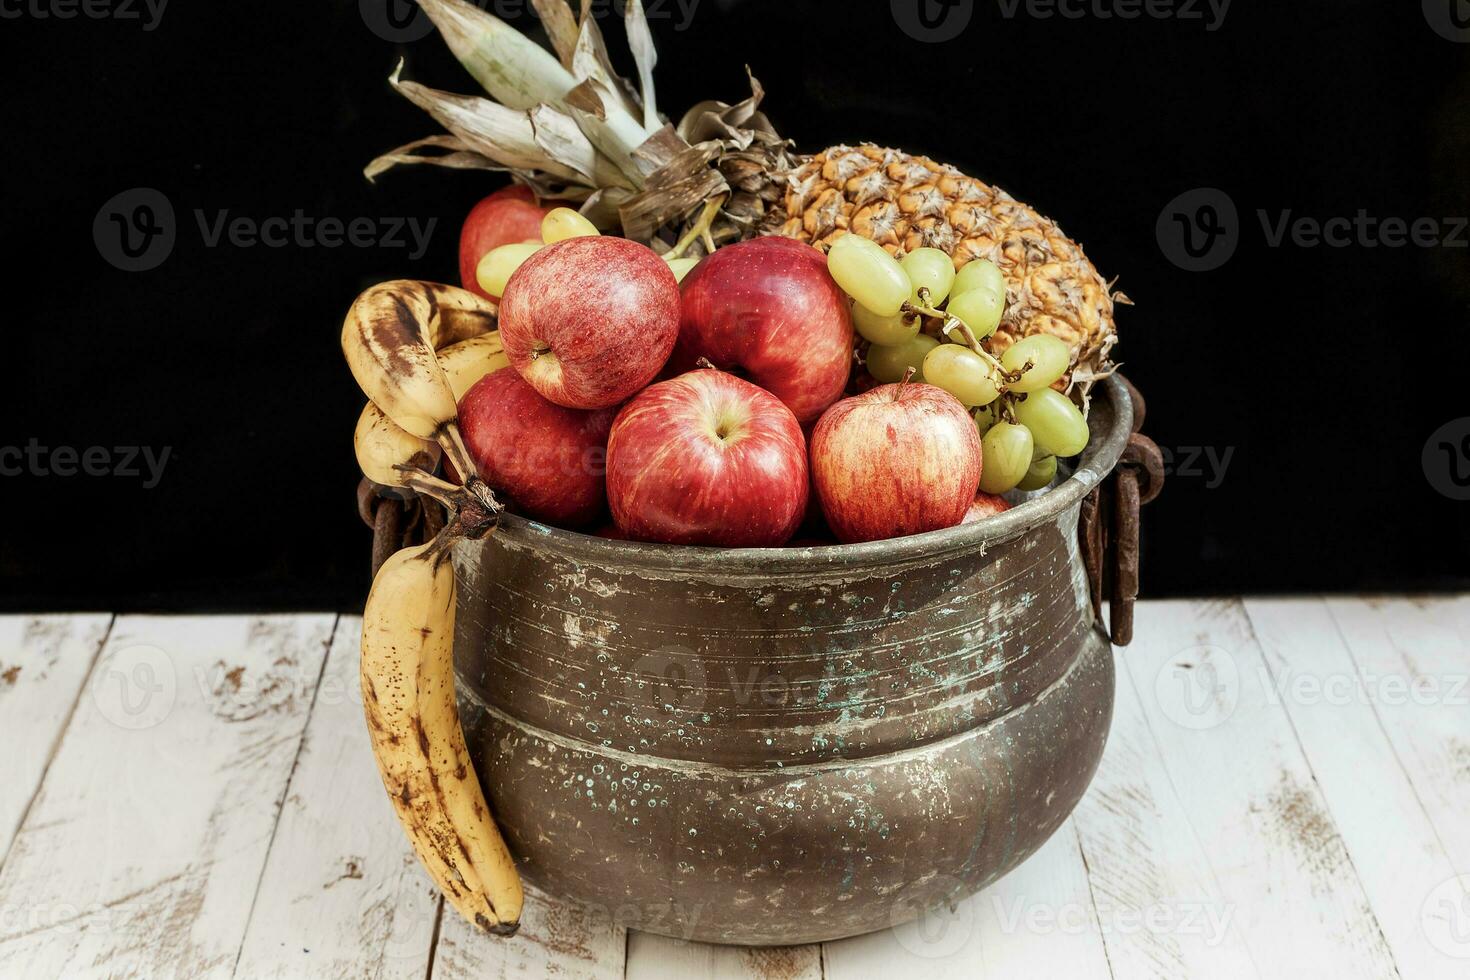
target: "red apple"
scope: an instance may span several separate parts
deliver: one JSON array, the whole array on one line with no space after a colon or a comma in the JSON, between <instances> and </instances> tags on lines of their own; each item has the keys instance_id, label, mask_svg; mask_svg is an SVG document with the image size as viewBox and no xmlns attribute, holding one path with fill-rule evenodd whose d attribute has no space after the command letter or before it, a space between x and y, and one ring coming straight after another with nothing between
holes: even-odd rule
<instances>
[{"instance_id":1,"label":"red apple","mask_svg":"<svg viewBox=\"0 0 1470 980\"><path fill-rule=\"evenodd\" d=\"M459 264L460 278L464 288L493 300L499 299L487 293L479 286L476 277L476 267L486 253L501 245L529 240L540 240L542 219L548 210L539 205L533 192L523 185L513 184L489 195L476 204L467 215L461 230L459 246Z\"/></svg>"},{"instance_id":2,"label":"red apple","mask_svg":"<svg viewBox=\"0 0 1470 980\"><path fill-rule=\"evenodd\" d=\"M979 492L967 510L961 523L973 523L1003 512L1009 509L1011 505L1000 496Z\"/></svg>"},{"instance_id":3,"label":"red apple","mask_svg":"<svg viewBox=\"0 0 1470 980\"><path fill-rule=\"evenodd\" d=\"M811 246L783 237L764 237L722 247L704 259L682 281L683 308L679 338L670 366L679 372L693 367L701 356L719 368L735 372L778 396L802 422L813 421L843 394L852 363L853 335L848 300L827 271L825 255Z\"/></svg>"},{"instance_id":4,"label":"red apple","mask_svg":"<svg viewBox=\"0 0 1470 980\"><path fill-rule=\"evenodd\" d=\"M605 456L608 433L616 413L611 409L590 412L566 408L547 401L514 371L500 370L484 377L468 390L458 406L459 428L482 479L495 490L508 496L519 511L542 522L567 527L586 526L605 514Z\"/></svg>"},{"instance_id":5,"label":"red apple","mask_svg":"<svg viewBox=\"0 0 1470 980\"><path fill-rule=\"evenodd\" d=\"M975 424L960 402L945 390L924 383L887 384L834 404L819 420L810 445L813 482L827 521L837 538L845 543L884 539L959 525L977 494L981 471L981 445Z\"/></svg>"},{"instance_id":6,"label":"red apple","mask_svg":"<svg viewBox=\"0 0 1470 980\"><path fill-rule=\"evenodd\" d=\"M777 397L747 382L718 370L700 369L651 386L622 408L608 440L608 498L616 525L631 538L668 543L744 547L780 546L792 537L801 522L809 492L805 444L796 418Z\"/></svg>"},{"instance_id":7,"label":"red apple","mask_svg":"<svg viewBox=\"0 0 1470 980\"><path fill-rule=\"evenodd\" d=\"M650 249L638 243L614 237L592 236L567 239L540 249L512 274L499 309L500 338L511 364L543 397L569 408L595 409L619 404L647 385L665 364L678 334L680 299L678 284L669 266Z\"/></svg>"}]
</instances>

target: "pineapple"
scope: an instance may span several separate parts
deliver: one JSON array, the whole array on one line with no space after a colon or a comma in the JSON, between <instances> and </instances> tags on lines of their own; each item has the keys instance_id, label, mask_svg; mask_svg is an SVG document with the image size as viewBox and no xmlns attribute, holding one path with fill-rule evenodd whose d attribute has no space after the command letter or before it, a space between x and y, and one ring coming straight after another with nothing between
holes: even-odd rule
<instances>
[{"instance_id":1,"label":"pineapple","mask_svg":"<svg viewBox=\"0 0 1470 980\"><path fill-rule=\"evenodd\" d=\"M1125 296L1113 293L1077 245L1054 223L1009 195L947 165L897 150L868 145L830 147L804 160L785 176L786 189L781 208L768 216L765 230L824 246L849 231L870 238L893 254L931 246L950 254L957 270L976 257L993 261L1007 278L1007 307L1004 319L986 346L998 355L1021 337L1044 332L1062 339L1074 349L1071 382L1085 387L1107 373L1108 354L1116 339L1113 318L1114 302L1128 302Z\"/></svg>"},{"instance_id":2,"label":"pineapple","mask_svg":"<svg viewBox=\"0 0 1470 980\"><path fill-rule=\"evenodd\" d=\"M1073 348L1073 367L1063 383L1085 398L1092 382L1110 372L1114 303L1126 303L1055 223L998 189L925 157L873 146L833 146L807 157L795 154L758 108L764 92L752 76L752 96L734 105L712 101L697 103L675 126L666 124L655 107L652 72L656 59L640 0L626 0L625 23L639 78L638 87L612 74L606 45L586 3L579 22L567 0L535 0L556 56L467 0L418 0L458 58L493 98L457 96L391 77L392 84L450 131L391 150L366 168L369 178L397 164L422 163L509 171L542 196L579 201L588 218L669 255L700 254L728 241L779 233L823 247L849 231L870 238L894 253L931 245L950 254L957 269L977 257L994 261L1007 280L1007 308L1001 324L985 345L997 356L1022 336L1047 332Z\"/></svg>"}]
</instances>

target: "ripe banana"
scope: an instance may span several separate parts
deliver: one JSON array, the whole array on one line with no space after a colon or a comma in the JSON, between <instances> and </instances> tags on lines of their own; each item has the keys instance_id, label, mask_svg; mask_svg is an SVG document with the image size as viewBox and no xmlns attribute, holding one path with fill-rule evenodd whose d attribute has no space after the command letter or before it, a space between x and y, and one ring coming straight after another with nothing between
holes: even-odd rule
<instances>
[{"instance_id":1,"label":"ripe banana","mask_svg":"<svg viewBox=\"0 0 1470 980\"><path fill-rule=\"evenodd\" d=\"M458 287L408 280L392 280L369 288L358 297L345 317L341 344L350 369L362 389L386 416L412 436L438 441L459 473L470 474L476 472L457 427L455 396L434 350L487 332L495 326L496 304Z\"/></svg>"},{"instance_id":2,"label":"ripe banana","mask_svg":"<svg viewBox=\"0 0 1470 980\"><path fill-rule=\"evenodd\" d=\"M382 413L373 402L368 402L363 409L354 434L354 450L361 470L368 479L383 486L404 487L408 485L406 472L399 467L416 467L428 473L434 473L442 451L437 443L410 435Z\"/></svg>"},{"instance_id":3,"label":"ripe banana","mask_svg":"<svg viewBox=\"0 0 1470 980\"><path fill-rule=\"evenodd\" d=\"M497 330L456 343L437 351L437 358L447 377L456 401L461 400L470 387L485 376L508 366L509 360L504 350Z\"/></svg>"},{"instance_id":4,"label":"ripe banana","mask_svg":"<svg viewBox=\"0 0 1470 980\"><path fill-rule=\"evenodd\" d=\"M389 557L375 577L364 613L361 664L363 702L374 753L386 789L422 864L455 908L472 924L498 935L512 935L518 927L524 896L516 867L490 814L466 748L456 704L452 653L455 609L455 581L445 536L424 545L406 548Z\"/></svg>"}]
</instances>

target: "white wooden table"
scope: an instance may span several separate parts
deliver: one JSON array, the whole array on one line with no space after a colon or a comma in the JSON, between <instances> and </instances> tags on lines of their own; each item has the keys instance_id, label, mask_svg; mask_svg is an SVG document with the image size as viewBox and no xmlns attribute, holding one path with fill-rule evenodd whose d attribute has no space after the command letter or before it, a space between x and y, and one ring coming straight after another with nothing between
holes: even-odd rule
<instances>
[{"instance_id":1,"label":"white wooden table","mask_svg":"<svg viewBox=\"0 0 1470 980\"><path fill-rule=\"evenodd\" d=\"M510 942L475 935L440 902L400 833L368 752L356 688L357 619L330 615L183 618L94 615L0 618L0 977L662 977L897 978L1470 977L1470 597L1147 603L1139 610L1137 642L1120 652L1114 728L1096 781L1075 814L1031 861L957 908L873 935L818 946L757 950L679 944L531 895L520 934Z\"/></svg>"}]
</instances>

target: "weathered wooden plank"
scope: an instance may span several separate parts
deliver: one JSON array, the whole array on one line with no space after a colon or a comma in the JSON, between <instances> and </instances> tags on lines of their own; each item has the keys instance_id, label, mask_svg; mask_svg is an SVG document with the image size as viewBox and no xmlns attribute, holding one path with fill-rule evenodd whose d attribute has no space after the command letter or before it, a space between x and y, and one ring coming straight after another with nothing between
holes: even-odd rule
<instances>
[{"instance_id":1,"label":"weathered wooden plank","mask_svg":"<svg viewBox=\"0 0 1470 980\"><path fill-rule=\"evenodd\" d=\"M365 731L358 675L361 618L342 617L338 624L251 913L235 974L239 978L335 978L339 977L422 978L427 974L440 895L422 871L385 795Z\"/></svg>"},{"instance_id":2,"label":"weathered wooden plank","mask_svg":"<svg viewBox=\"0 0 1470 980\"><path fill-rule=\"evenodd\" d=\"M888 980L921 971L925 980L978 980L1026 977L1108 978L1110 973L1074 825L1070 819L1032 857L992 886L958 904L953 910L935 910L910 923L877 933L824 944L827 980L860 980L867 977Z\"/></svg>"},{"instance_id":3,"label":"weathered wooden plank","mask_svg":"<svg viewBox=\"0 0 1470 980\"><path fill-rule=\"evenodd\" d=\"M1373 692L1371 703L1452 864L1461 872L1470 872L1470 597L1444 598L1330 599L1326 602L1367 688Z\"/></svg>"},{"instance_id":4,"label":"weathered wooden plank","mask_svg":"<svg viewBox=\"0 0 1470 980\"><path fill-rule=\"evenodd\" d=\"M21 821L42 780L92 664L98 654L112 619L108 614L87 615L25 616L0 616L0 736L6 758L6 776L0 780L0 865L8 852Z\"/></svg>"},{"instance_id":5,"label":"weathered wooden plank","mask_svg":"<svg viewBox=\"0 0 1470 980\"><path fill-rule=\"evenodd\" d=\"M444 906L432 974L435 980L496 980L500 978L572 978L578 980L614 980L623 976L627 936L606 910L585 908L550 898L528 887L519 932L509 939L487 935L472 928L452 907Z\"/></svg>"},{"instance_id":6,"label":"weathered wooden plank","mask_svg":"<svg viewBox=\"0 0 1470 980\"><path fill-rule=\"evenodd\" d=\"M1468 964L1452 960L1427 941L1423 922L1425 898L1454 875L1454 868L1378 719L1377 704L1385 692L1380 681L1371 683L1358 669L1322 599L1302 600L1246 600L1246 610L1270 671L1270 693L1285 707L1397 965L1406 978L1464 977ZM1469 654L1463 660L1462 674L1470 669ZM1461 729L1470 734L1470 720Z\"/></svg>"},{"instance_id":7,"label":"weathered wooden plank","mask_svg":"<svg viewBox=\"0 0 1470 980\"><path fill-rule=\"evenodd\" d=\"M633 930L628 936L627 980L822 980L821 948L816 945L759 948L722 946L683 941Z\"/></svg>"},{"instance_id":8,"label":"weathered wooden plank","mask_svg":"<svg viewBox=\"0 0 1470 980\"><path fill-rule=\"evenodd\" d=\"M1269 674L1240 602L1153 603L1140 619L1134 643L1118 658L1154 739L1158 757L1234 926L1239 929L1257 968L1274 975L1381 978L1398 976L1390 951L1281 704L1272 696ZM1138 836L1137 847L1151 847L1152 834ZM1176 852L1171 863L1177 868L1190 863ZM1084 853L1093 861L1084 835Z\"/></svg>"},{"instance_id":9,"label":"weathered wooden plank","mask_svg":"<svg viewBox=\"0 0 1470 980\"><path fill-rule=\"evenodd\" d=\"M0 977L228 977L237 956L255 890L329 640L334 616L189 618L121 617L116 621L43 784L20 829L0 877Z\"/></svg>"},{"instance_id":10,"label":"weathered wooden plank","mask_svg":"<svg viewBox=\"0 0 1470 980\"><path fill-rule=\"evenodd\" d=\"M1238 910L1225 896L1211 865L1209 847L1197 834L1161 760L1159 746L1123 661L1133 656L1153 626L1154 604L1138 609L1139 636L1130 648L1118 651L1119 673L1112 729L1097 775L1073 816L1112 973L1117 980L1219 978L1223 980L1260 975L1236 921ZM1213 763L1202 746L1196 746L1198 768L1206 771ZM1226 747L1218 743L1208 751L1224 751Z\"/></svg>"}]
</instances>

